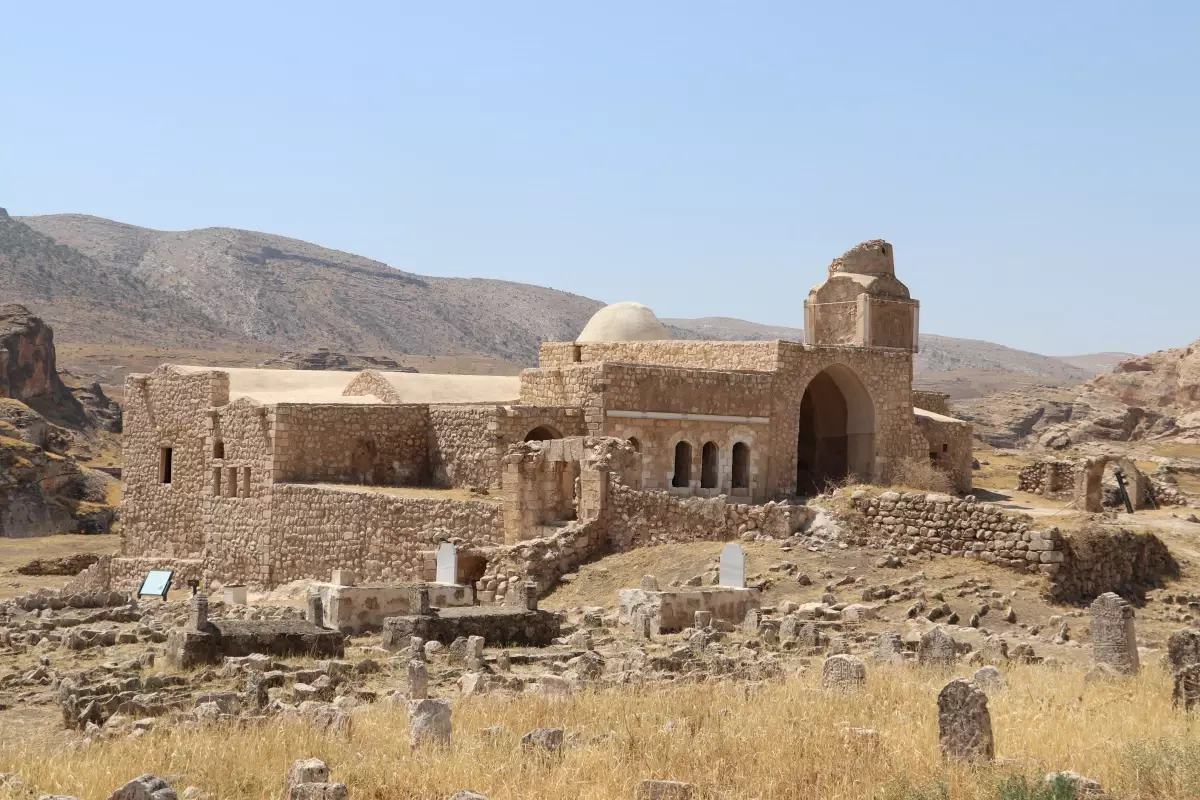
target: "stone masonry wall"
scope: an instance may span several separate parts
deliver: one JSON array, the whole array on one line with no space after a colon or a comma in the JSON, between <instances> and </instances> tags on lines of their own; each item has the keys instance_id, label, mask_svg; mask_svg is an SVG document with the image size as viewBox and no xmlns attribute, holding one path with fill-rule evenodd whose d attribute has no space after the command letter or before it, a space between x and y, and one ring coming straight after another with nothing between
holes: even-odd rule
<instances>
[{"instance_id":1,"label":"stone masonry wall","mask_svg":"<svg viewBox=\"0 0 1200 800\"><path fill-rule=\"evenodd\" d=\"M1007 513L992 504L979 503L972 497L960 499L945 495L887 492L874 496L861 489L852 495L852 506L864 515L868 524L886 537L885 542L913 553L924 551L973 558L1020 571L1037 570L1048 575L1056 575L1063 560L1061 536L1056 528L1046 531L1033 531L1029 517Z\"/></svg>"},{"instance_id":2,"label":"stone masonry wall","mask_svg":"<svg viewBox=\"0 0 1200 800\"><path fill-rule=\"evenodd\" d=\"M228 376L221 372L189 372L165 365L150 375L128 375L125 384L124 431L122 444L123 466L123 494L121 508L124 554L133 556L151 552L166 558L202 558L205 541L203 516L211 463L207 443L211 421L206 412L211 406L228 404ZM171 483L163 482L164 458L168 447L171 454Z\"/></svg>"},{"instance_id":3,"label":"stone masonry wall","mask_svg":"<svg viewBox=\"0 0 1200 800\"><path fill-rule=\"evenodd\" d=\"M941 392L920 390L914 389L911 394L914 407L923 409L947 416L953 416L949 406L949 395Z\"/></svg>"},{"instance_id":4,"label":"stone masonry wall","mask_svg":"<svg viewBox=\"0 0 1200 800\"><path fill-rule=\"evenodd\" d=\"M905 548L909 553L926 552L971 558L1023 572L1036 571L1048 576L1048 597L1058 602L1085 603L1105 592L1112 591L1138 601L1142 592L1180 573L1165 544L1151 534L1099 528L1064 534L1057 529L1034 530L1028 517L1008 513L990 504L979 503L972 497L960 500L948 496L885 492L876 496L861 490L854 493L850 504L872 530L884 536L875 543L885 546Z\"/></svg>"},{"instance_id":5,"label":"stone masonry wall","mask_svg":"<svg viewBox=\"0 0 1200 800\"><path fill-rule=\"evenodd\" d=\"M428 450L429 408L424 405L281 404L275 405L275 447L274 458L275 480L279 482L324 482L403 486L427 484L429 469Z\"/></svg>"},{"instance_id":6,"label":"stone masonry wall","mask_svg":"<svg viewBox=\"0 0 1200 800\"><path fill-rule=\"evenodd\" d=\"M422 552L435 549L439 542L453 539L462 548L479 549L504 543L501 505L494 501L470 501L410 498L364 488L333 488L286 484L275 486L270 522L271 584L279 584L302 578L327 579L334 568L353 569L361 582L420 580L422 575Z\"/></svg>"},{"instance_id":7,"label":"stone masonry wall","mask_svg":"<svg viewBox=\"0 0 1200 800\"><path fill-rule=\"evenodd\" d=\"M777 361L777 341L741 342L724 342L680 340L656 341L596 342L582 344L549 342L541 344L539 362L542 367L560 367L575 363L598 362L661 365L695 369L771 371L775 368Z\"/></svg>"},{"instance_id":8,"label":"stone masonry wall","mask_svg":"<svg viewBox=\"0 0 1200 800\"><path fill-rule=\"evenodd\" d=\"M954 483L955 490L962 493L968 493L972 487L973 470L973 436L971 424L949 418L940 418L916 413L915 418L918 427L928 444L929 457L937 467L949 473Z\"/></svg>"}]
</instances>

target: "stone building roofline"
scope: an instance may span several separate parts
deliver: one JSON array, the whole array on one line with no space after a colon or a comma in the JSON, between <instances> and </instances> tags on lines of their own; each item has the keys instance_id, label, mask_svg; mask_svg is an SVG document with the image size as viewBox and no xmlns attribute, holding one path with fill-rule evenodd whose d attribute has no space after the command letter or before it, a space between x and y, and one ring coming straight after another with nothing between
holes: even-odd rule
<instances>
[{"instance_id":1,"label":"stone building roofline","mask_svg":"<svg viewBox=\"0 0 1200 800\"><path fill-rule=\"evenodd\" d=\"M130 375L133 381L209 373L226 376L229 382L229 398L230 402L243 398L265 405L280 403L305 404L364 404L397 403L409 404L510 403L520 399L520 381L518 376L490 376L395 372L368 370L360 372L310 370L282 370L163 364L148 375Z\"/></svg>"}]
</instances>

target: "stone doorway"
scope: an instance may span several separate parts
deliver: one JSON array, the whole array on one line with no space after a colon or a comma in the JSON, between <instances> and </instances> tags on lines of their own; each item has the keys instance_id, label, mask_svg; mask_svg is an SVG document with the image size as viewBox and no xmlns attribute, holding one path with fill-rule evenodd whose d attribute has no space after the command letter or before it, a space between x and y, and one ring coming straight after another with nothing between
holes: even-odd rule
<instances>
[{"instance_id":1,"label":"stone doorway","mask_svg":"<svg viewBox=\"0 0 1200 800\"><path fill-rule=\"evenodd\" d=\"M832 365L816 375L806 387L800 406L797 443L796 480L796 494L810 497L851 476L860 481L871 481L875 474L875 427L874 408L869 394L859 378L851 369L842 365Z\"/></svg>"}]
</instances>

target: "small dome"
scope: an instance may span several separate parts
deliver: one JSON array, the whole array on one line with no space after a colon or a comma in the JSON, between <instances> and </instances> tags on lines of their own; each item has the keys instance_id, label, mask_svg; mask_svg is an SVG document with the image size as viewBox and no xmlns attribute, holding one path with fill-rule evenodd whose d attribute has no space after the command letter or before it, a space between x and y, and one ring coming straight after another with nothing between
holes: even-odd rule
<instances>
[{"instance_id":1,"label":"small dome","mask_svg":"<svg viewBox=\"0 0 1200 800\"><path fill-rule=\"evenodd\" d=\"M665 340L670 338L669 332L650 308L635 302L620 302L602 308L593 315L577 338L576 342L603 342Z\"/></svg>"}]
</instances>

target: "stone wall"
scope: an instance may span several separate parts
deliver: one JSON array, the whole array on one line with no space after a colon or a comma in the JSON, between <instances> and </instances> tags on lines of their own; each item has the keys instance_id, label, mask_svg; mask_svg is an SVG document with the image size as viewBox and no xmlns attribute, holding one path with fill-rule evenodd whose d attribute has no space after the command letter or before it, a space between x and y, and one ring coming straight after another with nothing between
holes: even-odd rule
<instances>
[{"instance_id":1,"label":"stone wall","mask_svg":"<svg viewBox=\"0 0 1200 800\"><path fill-rule=\"evenodd\" d=\"M914 413L917 425L928 444L928 456L935 466L949 474L953 481L955 490L965 494L971 490L973 475L973 434L971 424L918 408Z\"/></svg>"},{"instance_id":2,"label":"stone wall","mask_svg":"<svg viewBox=\"0 0 1200 800\"><path fill-rule=\"evenodd\" d=\"M952 416L949 404L950 395L941 392L912 389L912 400L914 407L927 410L941 415Z\"/></svg>"},{"instance_id":3,"label":"stone wall","mask_svg":"<svg viewBox=\"0 0 1200 800\"><path fill-rule=\"evenodd\" d=\"M424 405L279 404L275 406L274 479L278 482L326 482L402 486L427 484L429 475L428 434L430 427L430 408Z\"/></svg>"},{"instance_id":4,"label":"stone wall","mask_svg":"<svg viewBox=\"0 0 1200 800\"><path fill-rule=\"evenodd\" d=\"M422 552L434 549L439 542L452 539L464 549L478 549L503 543L503 522L500 504L494 501L467 501L399 497L384 491L282 484L274 487L270 526L270 540L266 547L271 563L270 584L275 585L302 578L326 579L334 568L352 569L361 581L395 581L420 580L422 573Z\"/></svg>"},{"instance_id":5,"label":"stone wall","mask_svg":"<svg viewBox=\"0 0 1200 800\"><path fill-rule=\"evenodd\" d=\"M1129 600L1140 603L1146 590L1162 586L1165 579L1179 578L1179 566L1164 543L1152 534L1095 526L1063 536L1064 560L1051 588L1051 597L1061 602L1089 602L1107 592L1114 592Z\"/></svg>"},{"instance_id":6,"label":"stone wall","mask_svg":"<svg viewBox=\"0 0 1200 800\"><path fill-rule=\"evenodd\" d=\"M862 490L854 492L850 504L872 530L881 536L874 541L877 545L902 548L912 553L926 552L977 559L1022 572L1038 571L1048 577L1047 595L1057 602L1085 603L1106 592L1113 592L1138 602L1146 589L1162 585L1163 580L1179 576L1179 568L1165 544L1151 534L1101 528L1065 533L1056 528L1035 530L1029 517L1007 512L969 497L961 500L948 496L885 492L877 496Z\"/></svg>"},{"instance_id":7,"label":"stone wall","mask_svg":"<svg viewBox=\"0 0 1200 800\"><path fill-rule=\"evenodd\" d=\"M777 360L777 341L739 342L723 342L680 340L657 341L643 341L572 343L547 342L541 345L539 363L543 367L559 367L574 363L601 362L635 364L653 364L697 369L769 371L775 369Z\"/></svg>"},{"instance_id":8,"label":"stone wall","mask_svg":"<svg viewBox=\"0 0 1200 800\"><path fill-rule=\"evenodd\" d=\"M202 558L205 544L204 517L210 477L210 453L208 439L212 421L207 412L211 407L228 405L228 375L217 371L189 372L165 365L151 375L127 375L124 394L123 485L121 512L124 544L127 554L153 553L168 559ZM165 465L166 454L170 453L170 483L166 482Z\"/></svg>"},{"instance_id":9,"label":"stone wall","mask_svg":"<svg viewBox=\"0 0 1200 800\"><path fill-rule=\"evenodd\" d=\"M870 304L871 345L878 347L912 349L914 345L914 332L917 326L918 303L916 301L888 300L872 296Z\"/></svg>"},{"instance_id":10,"label":"stone wall","mask_svg":"<svg viewBox=\"0 0 1200 800\"><path fill-rule=\"evenodd\" d=\"M1069 499L1074 496L1076 464L1070 461L1054 459L1044 459L1025 466L1018 471L1018 491L1037 494L1053 499Z\"/></svg>"},{"instance_id":11,"label":"stone wall","mask_svg":"<svg viewBox=\"0 0 1200 800\"><path fill-rule=\"evenodd\" d=\"M980 503L972 497L960 499L946 495L886 492L876 496L862 489L852 495L852 506L863 515L870 526L886 536L881 543L906 549L909 553L928 552L972 558L1021 571L1037 570L1048 575L1057 574L1064 557L1058 529L1043 531L1033 530L1030 518L1005 512L992 504Z\"/></svg>"}]
</instances>

